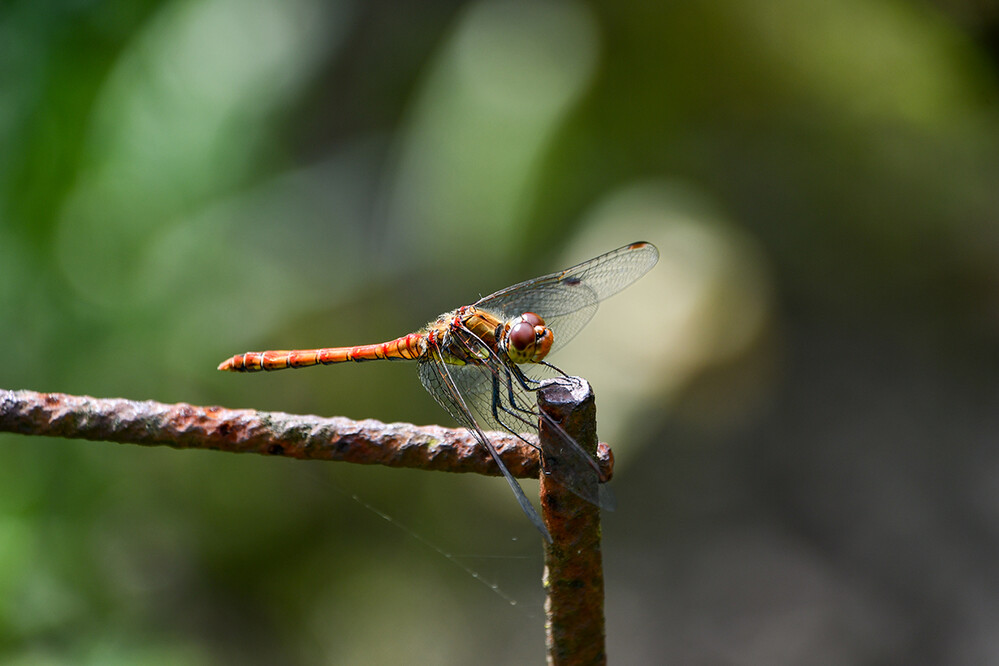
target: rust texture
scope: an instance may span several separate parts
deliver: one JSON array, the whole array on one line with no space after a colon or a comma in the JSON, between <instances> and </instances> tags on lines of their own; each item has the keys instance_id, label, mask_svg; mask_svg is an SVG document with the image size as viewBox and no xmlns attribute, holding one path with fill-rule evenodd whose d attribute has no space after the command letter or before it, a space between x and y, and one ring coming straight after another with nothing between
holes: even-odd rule
<instances>
[{"instance_id":1,"label":"rust texture","mask_svg":"<svg viewBox=\"0 0 999 666\"><path fill-rule=\"evenodd\" d=\"M553 541L546 545L544 573L547 651L549 664L605 664L604 592L601 547L600 509L570 492L542 472L540 489L542 514ZM538 394L538 407L591 454L597 449L594 395L588 383L575 376L547 384ZM542 418L540 433L542 450L556 449L558 439Z\"/></svg>"},{"instance_id":2,"label":"rust texture","mask_svg":"<svg viewBox=\"0 0 999 666\"><path fill-rule=\"evenodd\" d=\"M340 417L327 418L272 412L139 401L0 389L0 432L119 442L143 445L163 445L181 449L203 449L279 456L307 460L328 460L442 471L500 475L490 457L467 430L396 423L386 424L373 420L355 421ZM538 451L513 436L493 432L490 437L505 464L516 478L536 478L540 470ZM602 444L601 468L611 475L613 462L609 448Z\"/></svg>"}]
</instances>

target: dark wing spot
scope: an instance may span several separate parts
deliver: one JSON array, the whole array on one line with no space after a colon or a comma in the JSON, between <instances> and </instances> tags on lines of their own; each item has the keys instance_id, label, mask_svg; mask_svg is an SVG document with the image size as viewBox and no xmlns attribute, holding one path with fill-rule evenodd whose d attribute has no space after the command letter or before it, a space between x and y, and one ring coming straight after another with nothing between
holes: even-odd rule
<instances>
[{"instance_id":1,"label":"dark wing spot","mask_svg":"<svg viewBox=\"0 0 999 666\"><path fill-rule=\"evenodd\" d=\"M581 283L581 279L577 276L573 276L565 279L564 283L571 286L576 286Z\"/></svg>"}]
</instances>

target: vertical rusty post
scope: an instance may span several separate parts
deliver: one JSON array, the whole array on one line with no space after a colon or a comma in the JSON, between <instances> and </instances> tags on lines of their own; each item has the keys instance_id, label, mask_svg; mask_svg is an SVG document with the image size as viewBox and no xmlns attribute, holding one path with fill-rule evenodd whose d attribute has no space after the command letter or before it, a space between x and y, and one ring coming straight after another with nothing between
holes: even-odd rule
<instances>
[{"instance_id":1,"label":"vertical rusty post","mask_svg":"<svg viewBox=\"0 0 999 666\"><path fill-rule=\"evenodd\" d=\"M542 515L553 541L546 545L544 578L548 664L606 664L604 615L604 595L601 548L600 509L557 484L557 456L547 456L549 474L541 472L540 487ZM540 439L542 451L559 451L565 438L560 428L593 456L597 445L594 396L588 383L576 376L550 382L538 392L538 405L546 418L541 418ZM594 473L592 483L599 481Z\"/></svg>"}]
</instances>

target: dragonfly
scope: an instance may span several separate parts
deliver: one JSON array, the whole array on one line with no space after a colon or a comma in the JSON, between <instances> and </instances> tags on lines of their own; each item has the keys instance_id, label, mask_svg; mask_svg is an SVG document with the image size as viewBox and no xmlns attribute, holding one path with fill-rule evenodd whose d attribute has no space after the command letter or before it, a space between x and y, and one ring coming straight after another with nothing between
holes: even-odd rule
<instances>
[{"instance_id":1,"label":"dragonfly","mask_svg":"<svg viewBox=\"0 0 999 666\"><path fill-rule=\"evenodd\" d=\"M504 431L537 448L524 434L538 434L540 419L549 418L538 409L535 394L545 378L556 380L567 375L544 359L574 337L593 318L599 302L619 292L650 271L660 258L657 248L649 242L635 242L561 271L527 280L486 296L473 303L442 314L420 330L387 342L349 347L249 352L229 358L217 367L222 371L251 372L374 360L416 360L421 383L436 401L487 450L514 493L525 514L549 543L552 539L537 511L501 460L485 431ZM543 470L558 468L557 482L592 504L602 505L598 490L599 468L595 460L556 423L548 422L558 444L547 455L556 457L558 465L545 465L545 451L541 451Z\"/></svg>"}]
</instances>

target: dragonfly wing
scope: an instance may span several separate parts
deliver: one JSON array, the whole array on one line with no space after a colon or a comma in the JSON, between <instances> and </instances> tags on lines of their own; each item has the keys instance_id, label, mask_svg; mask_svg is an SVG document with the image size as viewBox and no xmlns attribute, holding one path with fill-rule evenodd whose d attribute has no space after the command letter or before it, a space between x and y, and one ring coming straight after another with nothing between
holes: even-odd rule
<instances>
[{"instance_id":1,"label":"dragonfly wing","mask_svg":"<svg viewBox=\"0 0 999 666\"><path fill-rule=\"evenodd\" d=\"M534 312L541 316L555 332L555 349L573 337L593 316L599 302L619 292L645 274L658 262L659 252L651 243L636 242L559 272L525 281L501 290L479 300L475 305L500 316L504 319L510 319L526 312Z\"/></svg>"},{"instance_id":2,"label":"dragonfly wing","mask_svg":"<svg viewBox=\"0 0 999 666\"><path fill-rule=\"evenodd\" d=\"M599 487L599 467L594 459L557 423L538 409L535 391L525 387L514 374L518 370L509 368L482 342L474 337L467 341L475 353L484 360L480 363L448 367L456 388L464 398L464 403L481 427L507 432L514 435L525 433L537 434L540 419L544 418L555 436L550 444L553 450L545 450L546 473L551 473L556 481L583 499L607 509L613 509L613 498ZM529 384L537 381L527 378Z\"/></svg>"},{"instance_id":3,"label":"dragonfly wing","mask_svg":"<svg viewBox=\"0 0 999 666\"><path fill-rule=\"evenodd\" d=\"M465 367L445 364L438 349L431 349L428 357L419 364L419 374L421 382L426 389L451 415L459 424L470 430L479 442L486 448L510 486L521 508L548 543L552 542L551 536L534 506L527 498L522 488L503 463L491 442L484 433L482 427L469 410L466 399L454 379L454 369ZM491 424L486 423L486 428L491 428Z\"/></svg>"}]
</instances>

